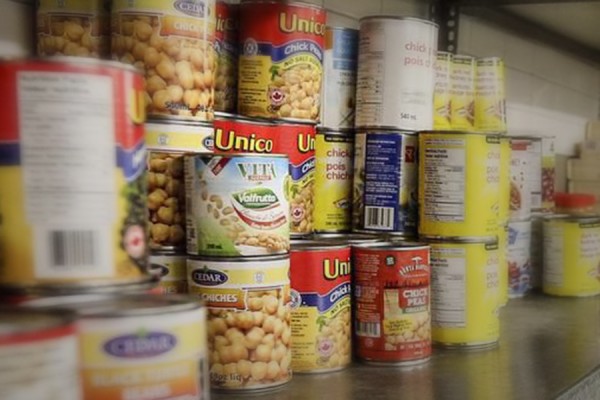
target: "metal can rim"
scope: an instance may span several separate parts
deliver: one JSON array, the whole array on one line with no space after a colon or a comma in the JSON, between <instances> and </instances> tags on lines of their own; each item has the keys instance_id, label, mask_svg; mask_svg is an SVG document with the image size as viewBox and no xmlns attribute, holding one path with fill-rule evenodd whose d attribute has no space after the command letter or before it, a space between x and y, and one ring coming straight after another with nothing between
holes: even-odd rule
<instances>
[{"instance_id":1,"label":"metal can rim","mask_svg":"<svg viewBox=\"0 0 600 400\"><path fill-rule=\"evenodd\" d=\"M251 4L259 4L263 3L266 4L282 4L288 6L298 6L302 7L315 9L324 11L325 9L319 5L301 1L275 0L242 0L240 5Z\"/></svg>"},{"instance_id":2,"label":"metal can rim","mask_svg":"<svg viewBox=\"0 0 600 400\"><path fill-rule=\"evenodd\" d=\"M294 252L311 251L318 251L335 250L350 249L351 245L348 243L343 243L339 241L332 240L328 241L309 240L305 240L300 242L292 243L290 247L290 253Z\"/></svg>"},{"instance_id":3,"label":"metal can rim","mask_svg":"<svg viewBox=\"0 0 600 400\"><path fill-rule=\"evenodd\" d=\"M209 153L202 154L194 153L189 153L184 156L189 157L206 157L213 158L217 157L226 158L243 158L248 157L255 158L276 158L289 159L288 155L284 154L272 153L221 153L217 154Z\"/></svg>"},{"instance_id":4,"label":"metal can rim","mask_svg":"<svg viewBox=\"0 0 600 400\"><path fill-rule=\"evenodd\" d=\"M282 254L264 255L248 257L235 256L231 257L210 256L194 255L188 255L187 261L199 261L222 262L245 262L268 261L289 260L289 253L280 253Z\"/></svg>"},{"instance_id":5,"label":"metal can rim","mask_svg":"<svg viewBox=\"0 0 600 400\"><path fill-rule=\"evenodd\" d=\"M333 128L322 126L317 126L317 129L316 134L328 135L335 136L353 136L354 132L354 129L350 128Z\"/></svg>"},{"instance_id":6,"label":"metal can rim","mask_svg":"<svg viewBox=\"0 0 600 400\"><path fill-rule=\"evenodd\" d=\"M357 133L378 133L374 131L385 131L381 133L402 133L412 135L417 135L420 131L409 130L397 127L387 126L384 125L380 126L373 126L363 126L357 127L353 130Z\"/></svg>"},{"instance_id":7,"label":"metal can rim","mask_svg":"<svg viewBox=\"0 0 600 400\"><path fill-rule=\"evenodd\" d=\"M49 329L69 326L75 322L77 318L77 314L71 310L59 308L50 310L42 310L25 307L14 307L0 306L0 334L0 338L21 334L39 332ZM1 327L2 322L6 316L10 316L15 315L14 324L14 329L7 329ZM48 318L47 323L40 323L40 319L35 317L44 317ZM10 324L10 318L8 318L6 323ZM16 324L21 321L25 322L22 324Z\"/></svg>"},{"instance_id":8,"label":"metal can rim","mask_svg":"<svg viewBox=\"0 0 600 400\"><path fill-rule=\"evenodd\" d=\"M371 249L373 248L385 250L406 250L408 249L413 250L430 249L430 246L428 244L421 242L404 242L404 243L388 241L384 241L382 242L368 243L352 244L353 249L355 247L361 249Z\"/></svg>"},{"instance_id":9,"label":"metal can rim","mask_svg":"<svg viewBox=\"0 0 600 400\"><path fill-rule=\"evenodd\" d=\"M452 130L426 130L417 132L420 135L432 134L451 135L472 135L490 137L498 137L500 140L503 136L509 139L511 138L506 136L503 133L495 132L470 131Z\"/></svg>"},{"instance_id":10,"label":"metal can rim","mask_svg":"<svg viewBox=\"0 0 600 400\"><path fill-rule=\"evenodd\" d=\"M588 216L577 216L566 214L554 214L550 215L546 215L541 218L545 221L559 220L569 222L587 222L591 223L600 222L600 214L596 214Z\"/></svg>"},{"instance_id":11,"label":"metal can rim","mask_svg":"<svg viewBox=\"0 0 600 400\"><path fill-rule=\"evenodd\" d=\"M494 244L498 242L497 236L465 237L467 236L436 236L420 235L419 240L428 242L432 242L437 244L441 243L460 244Z\"/></svg>"}]
</instances>

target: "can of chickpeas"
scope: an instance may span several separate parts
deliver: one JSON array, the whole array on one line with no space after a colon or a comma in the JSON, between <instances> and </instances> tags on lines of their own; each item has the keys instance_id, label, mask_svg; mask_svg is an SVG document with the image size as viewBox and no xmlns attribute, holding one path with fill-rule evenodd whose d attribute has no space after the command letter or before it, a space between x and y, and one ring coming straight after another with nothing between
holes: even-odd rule
<instances>
[{"instance_id":1,"label":"can of chickpeas","mask_svg":"<svg viewBox=\"0 0 600 400\"><path fill-rule=\"evenodd\" d=\"M362 224L362 217L364 214L364 193L366 150L366 140L367 136L366 132L356 131L354 137L354 146L352 196L352 217L351 221L352 231L359 231L363 229Z\"/></svg>"},{"instance_id":2,"label":"can of chickpeas","mask_svg":"<svg viewBox=\"0 0 600 400\"><path fill-rule=\"evenodd\" d=\"M209 309L208 324L208 343L210 355L210 380L212 388L236 391L263 389L282 385L290 381L292 376L291 361L292 355L291 351L290 278L290 260L288 255L263 257L254 259L240 258L218 258L192 257L188 259L188 281L190 294L200 297Z\"/></svg>"},{"instance_id":3,"label":"can of chickpeas","mask_svg":"<svg viewBox=\"0 0 600 400\"><path fill-rule=\"evenodd\" d=\"M32 287L78 291L96 287L135 283L148 280L147 267L145 160L143 90L143 78L132 68L110 62L79 58L56 58L0 62L0 88L6 100L0 111L0 181L5 182L0 187L2 226L9 234L1 235L0 285L4 287Z\"/></svg>"},{"instance_id":4,"label":"can of chickpeas","mask_svg":"<svg viewBox=\"0 0 600 400\"><path fill-rule=\"evenodd\" d=\"M169 117L162 117L160 118L151 118L145 125L145 132L146 144L149 149L167 152L180 152L209 153L213 153L213 143L214 129L212 124L199 121L185 121L180 119Z\"/></svg>"},{"instance_id":5,"label":"can of chickpeas","mask_svg":"<svg viewBox=\"0 0 600 400\"><path fill-rule=\"evenodd\" d=\"M292 357L292 370L296 373L318 373L339 370L350 364L352 351L351 340L351 251L349 243L305 241L292 245L290 252L291 305Z\"/></svg>"},{"instance_id":6,"label":"can of chickpeas","mask_svg":"<svg viewBox=\"0 0 600 400\"><path fill-rule=\"evenodd\" d=\"M360 359L370 364L389 365L414 365L428 361L431 353L430 293L430 247L421 243L399 243L383 242L358 245L352 246L354 269L354 329L356 340L356 353Z\"/></svg>"},{"instance_id":7,"label":"can of chickpeas","mask_svg":"<svg viewBox=\"0 0 600 400\"><path fill-rule=\"evenodd\" d=\"M532 223L530 219L525 221L511 221L508 225L508 236L507 259L509 282L509 298L521 297L527 294L532 288L532 274L531 255L530 251L531 243Z\"/></svg>"},{"instance_id":8,"label":"can of chickpeas","mask_svg":"<svg viewBox=\"0 0 600 400\"><path fill-rule=\"evenodd\" d=\"M112 30L112 58L127 64L132 64L145 72L145 95L148 114L154 116L168 115L205 121L211 121L213 117L215 75L217 58L214 49L216 17L214 0L169 0L158 2L151 0L139 0L134 2L127 0L113 0L111 22Z\"/></svg>"},{"instance_id":9,"label":"can of chickpeas","mask_svg":"<svg viewBox=\"0 0 600 400\"><path fill-rule=\"evenodd\" d=\"M290 217L290 208L285 189L290 183L290 176L288 170L288 159L285 155L263 154L247 154L231 155L185 155L186 202L187 250L188 254L216 256L261 256L288 252L289 247Z\"/></svg>"},{"instance_id":10,"label":"can of chickpeas","mask_svg":"<svg viewBox=\"0 0 600 400\"><path fill-rule=\"evenodd\" d=\"M450 82L453 54L448 52L438 51L437 54L435 66L435 79L434 102L433 130L451 130L451 103Z\"/></svg>"},{"instance_id":11,"label":"can of chickpeas","mask_svg":"<svg viewBox=\"0 0 600 400\"><path fill-rule=\"evenodd\" d=\"M99 58L108 58L110 54L110 3L106 0L38 0L37 5L37 14L36 18L37 30L37 55L42 56L53 56L57 55Z\"/></svg>"},{"instance_id":12,"label":"can of chickpeas","mask_svg":"<svg viewBox=\"0 0 600 400\"><path fill-rule=\"evenodd\" d=\"M183 294L187 293L188 286L187 281L187 255L173 252L155 252L149 257L150 269L150 273L160 279L158 292L161 294Z\"/></svg>"},{"instance_id":13,"label":"can of chickpeas","mask_svg":"<svg viewBox=\"0 0 600 400\"><path fill-rule=\"evenodd\" d=\"M530 171L534 163L534 155L532 152L532 139L521 137L520 138L512 137L510 140L511 149L510 174L510 211L509 215L511 220L525 220L531 218L532 206L532 182L529 175L541 173L541 171Z\"/></svg>"},{"instance_id":14,"label":"can of chickpeas","mask_svg":"<svg viewBox=\"0 0 600 400\"><path fill-rule=\"evenodd\" d=\"M323 50L325 33L326 13L323 8L311 4L265 0L242 1L240 12L240 47L238 93L238 113L253 117L279 118L318 121L320 112L321 83L323 75Z\"/></svg>"},{"instance_id":15,"label":"can of chickpeas","mask_svg":"<svg viewBox=\"0 0 600 400\"><path fill-rule=\"evenodd\" d=\"M315 166L314 207L313 211L314 231L319 232L346 232L351 230L352 204L352 180L354 151L353 147L354 137L351 132L345 132L337 130L328 130L321 128L317 131L315 146Z\"/></svg>"},{"instance_id":16,"label":"can of chickpeas","mask_svg":"<svg viewBox=\"0 0 600 400\"><path fill-rule=\"evenodd\" d=\"M216 5L216 23L215 48L217 65L215 81L214 110L220 112L235 112L237 105L236 101L237 97L237 77L238 55L239 23L239 5L230 3L222 0L217 0Z\"/></svg>"}]
</instances>

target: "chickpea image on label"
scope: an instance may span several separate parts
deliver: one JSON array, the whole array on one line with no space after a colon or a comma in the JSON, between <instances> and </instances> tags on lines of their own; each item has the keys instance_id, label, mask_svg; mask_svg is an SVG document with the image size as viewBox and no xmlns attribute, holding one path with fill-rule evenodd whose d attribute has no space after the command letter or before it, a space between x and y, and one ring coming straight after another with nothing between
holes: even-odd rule
<instances>
[{"instance_id":1,"label":"chickpea image on label","mask_svg":"<svg viewBox=\"0 0 600 400\"><path fill-rule=\"evenodd\" d=\"M270 93L277 92L282 94L284 101L277 110L277 116L283 118L293 118L300 119L317 120L319 116L320 106L320 98L322 74L322 70L316 68L310 64L298 64L289 69L278 68L277 73L273 78L270 89Z\"/></svg>"},{"instance_id":2,"label":"chickpea image on label","mask_svg":"<svg viewBox=\"0 0 600 400\"><path fill-rule=\"evenodd\" d=\"M385 351L395 351L399 350L398 346L404 343L419 341L431 340L431 323L428 313L420 313L415 316L411 324L411 328L402 332L403 333L385 335Z\"/></svg>"},{"instance_id":3,"label":"chickpea image on label","mask_svg":"<svg viewBox=\"0 0 600 400\"><path fill-rule=\"evenodd\" d=\"M292 221L291 230L292 233L299 233L301 234L312 233L313 229L313 212L314 206L313 197L314 179L311 179L310 181L304 184L300 182L292 185L290 196L290 209Z\"/></svg>"},{"instance_id":4,"label":"chickpea image on label","mask_svg":"<svg viewBox=\"0 0 600 400\"><path fill-rule=\"evenodd\" d=\"M321 354L321 359L322 367L332 369L348 365L351 361L352 356L351 341L351 318L350 309L346 308L332 318L325 320L325 323L320 326L316 341L317 347L315 350L316 354Z\"/></svg>"},{"instance_id":5,"label":"chickpea image on label","mask_svg":"<svg viewBox=\"0 0 600 400\"><path fill-rule=\"evenodd\" d=\"M102 25L109 19L102 18L98 15L81 16L81 14L44 14L40 12L38 15L38 34L37 53L41 56L52 56L59 55L98 58L102 58L107 57L110 53L109 49L110 45L108 36L102 34L105 29ZM43 25L48 23L48 27Z\"/></svg>"}]
</instances>

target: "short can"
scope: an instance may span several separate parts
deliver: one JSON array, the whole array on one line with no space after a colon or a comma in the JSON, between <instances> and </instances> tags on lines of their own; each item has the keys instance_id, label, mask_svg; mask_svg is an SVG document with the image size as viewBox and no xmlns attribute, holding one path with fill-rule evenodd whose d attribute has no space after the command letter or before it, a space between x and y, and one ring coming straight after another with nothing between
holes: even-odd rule
<instances>
[{"instance_id":1,"label":"short can","mask_svg":"<svg viewBox=\"0 0 600 400\"><path fill-rule=\"evenodd\" d=\"M5 184L0 187L0 211L7 234L0 239L3 253L0 263L0 286L62 285L77 291L88 287L129 283L146 279L147 273L145 158L143 96L143 79L133 68L110 62L77 58L64 59L58 58L0 62L0 88L7 101L0 110L0 177Z\"/></svg>"},{"instance_id":2,"label":"short can","mask_svg":"<svg viewBox=\"0 0 600 400\"><path fill-rule=\"evenodd\" d=\"M179 119L170 117L150 118L145 125L145 130L146 144L148 148L156 151L173 152L212 153L213 151L214 129L212 124L200 121L186 121Z\"/></svg>"},{"instance_id":3,"label":"short can","mask_svg":"<svg viewBox=\"0 0 600 400\"><path fill-rule=\"evenodd\" d=\"M96 58L108 58L110 54L110 3L106 0L41 0L37 2L36 28L37 36L37 56L72 56Z\"/></svg>"},{"instance_id":4,"label":"short can","mask_svg":"<svg viewBox=\"0 0 600 400\"><path fill-rule=\"evenodd\" d=\"M212 121L214 113L214 93L217 58L214 50L216 18L215 7L215 0L168 0L159 2L152 0L139 0L134 2L127 0L113 0L111 22L112 30L112 58L123 63L132 64L145 72L145 96L148 115L154 116L171 116L184 119Z\"/></svg>"},{"instance_id":5,"label":"short can","mask_svg":"<svg viewBox=\"0 0 600 400\"><path fill-rule=\"evenodd\" d=\"M505 224L508 222L510 214L510 201L511 179L511 152L512 154L510 139L509 137L505 136L500 138L500 150L499 181L498 219L500 225Z\"/></svg>"},{"instance_id":6,"label":"short can","mask_svg":"<svg viewBox=\"0 0 600 400\"><path fill-rule=\"evenodd\" d=\"M215 153L219 154L238 153L281 154L288 156L290 180L285 184L286 195L290 202L290 234L294 237L305 236L313 233L313 222L315 171L315 137L316 131L315 124L291 121L241 118L233 116L216 119L215 124Z\"/></svg>"},{"instance_id":7,"label":"short can","mask_svg":"<svg viewBox=\"0 0 600 400\"><path fill-rule=\"evenodd\" d=\"M488 241L442 241L422 239L431 245L432 295L432 339L434 343L446 347L484 347L495 346L499 339L499 290L498 245L495 239Z\"/></svg>"},{"instance_id":8,"label":"short can","mask_svg":"<svg viewBox=\"0 0 600 400\"><path fill-rule=\"evenodd\" d=\"M356 131L354 138L354 149L353 172L352 206L352 220L351 222L353 231L358 231L363 229L362 224L362 217L364 214L364 187L365 183L366 141L367 136L366 132Z\"/></svg>"},{"instance_id":9,"label":"short can","mask_svg":"<svg viewBox=\"0 0 600 400\"><path fill-rule=\"evenodd\" d=\"M288 255L263 257L254 259L240 258L223 259L219 258L193 257L188 259L188 281L190 294L200 297L209 309L208 326L208 343L210 355L210 380L212 388L235 391L244 391L276 387L288 383L292 377L291 358L290 269L290 260Z\"/></svg>"},{"instance_id":10,"label":"short can","mask_svg":"<svg viewBox=\"0 0 600 400\"><path fill-rule=\"evenodd\" d=\"M351 230L353 178L354 136L349 132L336 131L319 129L316 136L315 145L315 179L314 190L313 227L316 232L346 232Z\"/></svg>"},{"instance_id":11,"label":"short can","mask_svg":"<svg viewBox=\"0 0 600 400\"><path fill-rule=\"evenodd\" d=\"M351 297L351 248L349 243L308 241L304 243L293 245L290 251L291 311L292 370L296 373L318 373L339 370L348 366L352 360Z\"/></svg>"},{"instance_id":12,"label":"short can","mask_svg":"<svg viewBox=\"0 0 600 400\"><path fill-rule=\"evenodd\" d=\"M239 23L239 4L235 4L222 0L217 0L216 5L216 20L215 49L217 60L217 66L215 80L215 88L214 109L218 112L235 112L237 107L237 86Z\"/></svg>"},{"instance_id":13,"label":"short can","mask_svg":"<svg viewBox=\"0 0 600 400\"><path fill-rule=\"evenodd\" d=\"M279 118L318 121L320 110L321 84L323 75L323 52L326 18L326 12L323 8L311 4L265 0L242 1L240 12L240 47L238 91L238 112L243 115L254 117Z\"/></svg>"},{"instance_id":14,"label":"short can","mask_svg":"<svg viewBox=\"0 0 600 400\"><path fill-rule=\"evenodd\" d=\"M356 110L355 127L383 127L416 131L433 129L433 105L435 62L437 47L438 26L430 21L414 18L374 16L362 18L360 22L359 58L357 77Z\"/></svg>"},{"instance_id":15,"label":"short can","mask_svg":"<svg viewBox=\"0 0 600 400\"><path fill-rule=\"evenodd\" d=\"M359 34L358 30L340 27L327 27L325 37L323 82L321 108L321 119L320 126L334 130L354 128L357 63L358 59L358 46Z\"/></svg>"},{"instance_id":16,"label":"short can","mask_svg":"<svg viewBox=\"0 0 600 400\"><path fill-rule=\"evenodd\" d=\"M525 220L531 218L532 206L532 182L530 175L541 173L539 169L536 171L532 171L534 155L531 150L532 146L532 139L523 137L511 137L511 142L510 191L509 203L510 209L509 216L511 220Z\"/></svg>"},{"instance_id":17,"label":"short can","mask_svg":"<svg viewBox=\"0 0 600 400\"><path fill-rule=\"evenodd\" d=\"M232 256L255 256L289 252L290 208L285 191L285 185L289 184L288 161L287 157L282 155L247 154L231 155L185 155L186 202L187 252L193 255Z\"/></svg>"},{"instance_id":18,"label":"short can","mask_svg":"<svg viewBox=\"0 0 600 400\"><path fill-rule=\"evenodd\" d=\"M499 223L498 214L500 187L500 162L501 148L499 136L457 132L448 133L427 132L419 134L419 205L419 234L426 236L451 237L479 237L496 235Z\"/></svg>"},{"instance_id":19,"label":"short can","mask_svg":"<svg viewBox=\"0 0 600 400\"><path fill-rule=\"evenodd\" d=\"M476 58L465 55L454 55L452 65L450 85L451 95L451 129L470 132L474 131L475 117L475 90L476 68Z\"/></svg>"},{"instance_id":20,"label":"short can","mask_svg":"<svg viewBox=\"0 0 600 400\"><path fill-rule=\"evenodd\" d=\"M361 229L384 232L396 232L409 235L416 235L418 214L417 206L418 186L418 136L413 132L382 130L366 130L365 156L364 167L365 171L363 200L364 210L361 216Z\"/></svg>"},{"instance_id":21,"label":"short can","mask_svg":"<svg viewBox=\"0 0 600 400\"><path fill-rule=\"evenodd\" d=\"M166 252L155 252L150 255L149 261L150 263L150 273L159 278L159 287L158 292L161 294L184 294L188 292L187 275L187 264L186 266L187 256L185 253Z\"/></svg>"},{"instance_id":22,"label":"short can","mask_svg":"<svg viewBox=\"0 0 600 400\"><path fill-rule=\"evenodd\" d=\"M543 227L543 289L544 293L557 296L571 296L575 297L596 295L600 294L600 216L592 217L571 217L564 215L556 215L544 218Z\"/></svg>"},{"instance_id":23,"label":"short can","mask_svg":"<svg viewBox=\"0 0 600 400\"><path fill-rule=\"evenodd\" d=\"M37 309L73 309L78 315L78 332L80 348L81 379L85 400L103 400L117 398L168 398L209 399L207 350L206 309L196 300L190 297L174 295L168 296L144 295L121 295L101 298L94 296L67 296L41 299L30 302L28 306Z\"/></svg>"},{"instance_id":24,"label":"short can","mask_svg":"<svg viewBox=\"0 0 600 400\"><path fill-rule=\"evenodd\" d=\"M434 130L451 130L451 102L450 83L452 68L453 53L438 51L437 54L435 66L435 75L433 127Z\"/></svg>"},{"instance_id":25,"label":"short can","mask_svg":"<svg viewBox=\"0 0 600 400\"><path fill-rule=\"evenodd\" d=\"M11 308L0 307L0 381L3 399L22 399L33 398L41 400L59 399L64 400L80 400L82 396L79 371L79 346L75 321L75 314L62 311L39 311L13 307Z\"/></svg>"},{"instance_id":26,"label":"short can","mask_svg":"<svg viewBox=\"0 0 600 400\"><path fill-rule=\"evenodd\" d=\"M477 58L476 63L475 90L474 121L474 127L476 131L487 132L494 132L503 133L507 131L506 117L505 70L504 63L502 59L498 57Z\"/></svg>"},{"instance_id":27,"label":"short can","mask_svg":"<svg viewBox=\"0 0 600 400\"><path fill-rule=\"evenodd\" d=\"M509 282L509 298L521 297L529 293L532 287L531 245L532 224L530 219L523 221L511 221L508 225L508 238L507 259Z\"/></svg>"},{"instance_id":28,"label":"short can","mask_svg":"<svg viewBox=\"0 0 600 400\"><path fill-rule=\"evenodd\" d=\"M413 365L428 361L431 353L431 336L430 301L431 297L430 278L430 247L421 243L398 243L383 242L353 246L354 321L355 347L357 356L365 362L386 365Z\"/></svg>"}]
</instances>

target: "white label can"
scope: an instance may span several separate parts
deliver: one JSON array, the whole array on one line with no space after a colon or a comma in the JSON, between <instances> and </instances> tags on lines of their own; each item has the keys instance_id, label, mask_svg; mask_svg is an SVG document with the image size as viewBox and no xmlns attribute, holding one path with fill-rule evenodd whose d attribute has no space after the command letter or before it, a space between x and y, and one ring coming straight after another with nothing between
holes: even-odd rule
<instances>
[{"instance_id":1,"label":"white label can","mask_svg":"<svg viewBox=\"0 0 600 400\"><path fill-rule=\"evenodd\" d=\"M509 222L508 243L507 261L508 265L509 283L509 298L522 297L529 292L532 287L531 245L531 230L532 224L530 220L525 221L517 221Z\"/></svg>"}]
</instances>

